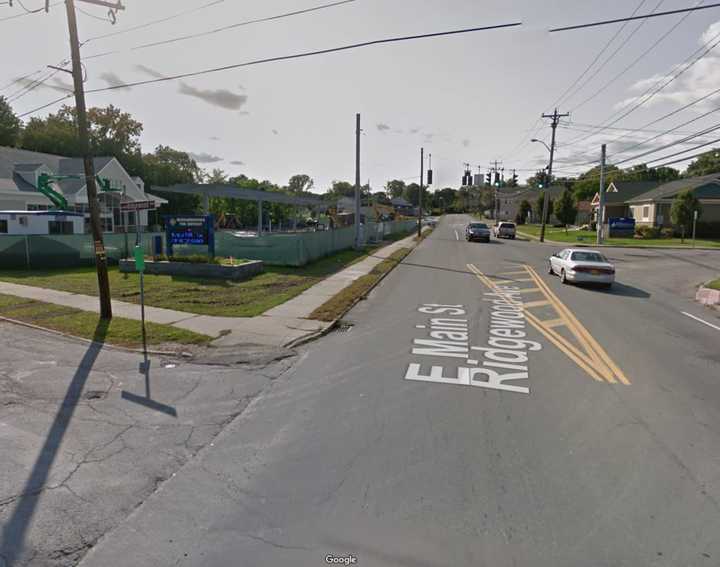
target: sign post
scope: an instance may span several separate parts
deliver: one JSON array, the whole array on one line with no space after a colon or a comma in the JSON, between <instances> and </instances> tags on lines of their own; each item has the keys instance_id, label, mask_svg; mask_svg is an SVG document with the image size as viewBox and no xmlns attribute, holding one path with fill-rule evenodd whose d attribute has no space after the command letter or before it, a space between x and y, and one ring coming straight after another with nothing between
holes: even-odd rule
<instances>
[{"instance_id":1,"label":"sign post","mask_svg":"<svg viewBox=\"0 0 720 567\"><path fill-rule=\"evenodd\" d=\"M694 209L693 214L693 224L692 241L693 239L692 247L695 248L696 231L696 227L698 216L698 211Z\"/></svg>"},{"instance_id":2,"label":"sign post","mask_svg":"<svg viewBox=\"0 0 720 567\"><path fill-rule=\"evenodd\" d=\"M136 270L139 274L140 280L140 293L141 315L143 349L144 361L140 372L147 372L148 368L147 346L145 318L144 289L144 273L145 269L144 252L144 248L141 244L137 244L134 248L134 257Z\"/></svg>"}]
</instances>

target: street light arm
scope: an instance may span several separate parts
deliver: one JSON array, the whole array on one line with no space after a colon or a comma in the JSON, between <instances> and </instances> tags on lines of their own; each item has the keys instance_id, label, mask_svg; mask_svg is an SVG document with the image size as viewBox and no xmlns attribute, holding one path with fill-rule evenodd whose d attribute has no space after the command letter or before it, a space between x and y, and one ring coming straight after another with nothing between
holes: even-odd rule
<instances>
[{"instance_id":1,"label":"street light arm","mask_svg":"<svg viewBox=\"0 0 720 567\"><path fill-rule=\"evenodd\" d=\"M551 153L551 149L544 141L537 139L533 138L532 140L531 138L531 142L538 143L540 143L545 146L549 153L550 151Z\"/></svg>"}]
</instances>

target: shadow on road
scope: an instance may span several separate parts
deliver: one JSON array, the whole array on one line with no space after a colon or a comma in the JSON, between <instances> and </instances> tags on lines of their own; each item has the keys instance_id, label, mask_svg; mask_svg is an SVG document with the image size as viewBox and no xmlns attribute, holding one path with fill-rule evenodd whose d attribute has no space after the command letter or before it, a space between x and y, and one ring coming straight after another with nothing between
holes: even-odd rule
<instances>
[{"instance_id":1,"label":"shadow on road","mask_svg":"<svg viewBox=\"0 0 720 567\"><path fill-rule=\"evenodd\" d=\"M31 523L54 462L82 394L85 384L102 349L110 321L99 320L94 333L93 341L80 361L62 402L55 416L45 441L23 489L17 497L14 511L3 528L0 543L0 559L4 559L8 567L13 566L22 553L28 529Z\"/></svg>"},{"instance_id":2,"label":"shadow on road","mask_svg":"<svg viewBox=\"0 0 720 567\"><path fill-rule=\"evenodd\" d=\"M649 298L651 294L639 288L625 284L620 283L616 281L611 288L599 288L596 286L585 285L587 286L578 286L607 295L630 297L637 298Z\"/></svg>"}]
</instances>

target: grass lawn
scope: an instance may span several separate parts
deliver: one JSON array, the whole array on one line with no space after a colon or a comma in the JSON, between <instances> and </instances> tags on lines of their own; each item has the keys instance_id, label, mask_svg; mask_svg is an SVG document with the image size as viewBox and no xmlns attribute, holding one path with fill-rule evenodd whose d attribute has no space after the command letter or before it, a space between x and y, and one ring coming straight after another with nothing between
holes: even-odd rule
<instances>
[{"instance_id":1,"label":"grass lawn","mask_svg":"<svg viewBox=\"0 0 720 567\"><path fill-rule=\"evenodd\" d=\"M133 320L116 317L108 323L102 322L96 313L89 312L8 295L0 294L0 315L8 318L25 322L80 337L127 347L142 347L142 334L140 322ZM159 345L171 343L180 344L204 344L211 340L211 337L166 325L146 323L148 345Z\"/></svg>"},{"instance_id":2,"label":"grass lawn","mask_svg":"<svg viewBox=\"0 0 720 567\"><path fill-rule=\"evenodd\" d=\"M707 285L706 287L713 289L720 290L720 278L715 280L714 280L708 284Z\"/></svg>"},{"instance_id":3,"label":"grass lawn","mask_svg":"<svg viewBox=\"0 0 720 567\"><path fill-rule=\"evenodd\" d=\"M145 298L147 305L206 315L245 317L255 316L294 297L325 278L360 260L376 248L367 248L363 250L344 250L300 268L266 266L264 273L242 282L171 276L145 275ZM8 269L0 270L0 281L53 289L89 295L97 295L97 280L94 266L81 268L36 270ZM111 292L114 299L139 304L139 274L120 274L118 267L111 267L109 272Z\"/></svg>"},{"instance_id":4,"label":"grass lawn","mask_svg":"<svg viewBox=\"0 0 720 567\"><path fill-rule=\"evenodd\" d=\"M581 230L568 230L566 235L565 229L546 226L546 231L545 235L546 239L571 244L594 244L596 240L596 233L593 231ZM681 246L692 247L692 241L686 238L684 243L678 238L637 239L633 238L613 238L604 240L606 244L621 246ZM540 225L518 225L517 230L526 234L536 236L540 235ZM696 245L703 247L715 247L720 248L720 240L696 239Z\"/></svg>"},{"instance_id":5,"label":"grass lawn","mask_svg":"<svg viewBox=\"0 0 720 567\"><path fill-rule=\"evenodd\" d=\"M410 252L410 248L401 248L380 263L376 265L370 273L359 278L350 285L341 291L321 306L311 313L310 318L323 321L330 322L342 316L354 303L357 299L366 295L369 291L384 275L395 267Z\"/></svg>"}]
</instances>

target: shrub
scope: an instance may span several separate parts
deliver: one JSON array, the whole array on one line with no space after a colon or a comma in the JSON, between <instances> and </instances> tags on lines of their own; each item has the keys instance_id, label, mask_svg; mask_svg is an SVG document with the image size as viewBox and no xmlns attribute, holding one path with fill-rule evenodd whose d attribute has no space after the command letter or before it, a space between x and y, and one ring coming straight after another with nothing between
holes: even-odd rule
<instances>
[{"instance_id":1,"label":"shrub","mask_svg":"<svg viewBox=\"0 0 720 567\"><path fill-rule=\"evenodd\" d=\"M221 264L221 259L217 257L210 258L206 255L198 254L183 256L174 255L169 257L165 254L161 254L154 257L156 261L165 261L200 264L198 263Z\"/></svg>"},{"instance_id":2,"label":"shrub","mask_svg":"<svg viewBox=\"0 0 720 567\"><path fill-rule=\"evenodd\" d=\"M673 238L675 235L675 231L673 228L669 227L665 227L660 230L661 236L661 237L666 238Z\"/></svg>"},{"instance_id":3,"label":"shrub","mask_svg":"<svg viewBox=\"0 0 720 567\"><path fill-rule=\"evenodd\" d=\"M656 227L644 225L636 227L636 232L635 237L641 239L651 239L658 238L661 232Z\"/></svg>"},{"instance_id":4,"label":"shrub","mask_svg":"<svg viewBox=\"0 0 720 567\"><path fill-rule=\"evenodd\" d=\"M711 222L698 222L696 228L696 236L699 238L720 238L720 221L713 221Z\"/></svg>"}]
</instances>

